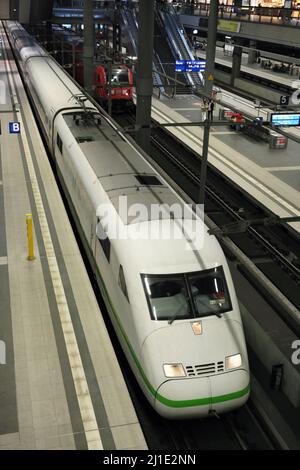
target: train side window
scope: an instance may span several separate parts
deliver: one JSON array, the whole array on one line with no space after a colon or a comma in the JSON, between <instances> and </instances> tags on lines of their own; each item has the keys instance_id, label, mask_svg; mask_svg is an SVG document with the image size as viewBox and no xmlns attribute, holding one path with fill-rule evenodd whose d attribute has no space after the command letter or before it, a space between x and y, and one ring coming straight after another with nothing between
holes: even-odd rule
<instances>
[{"instance_id":1,"label":"train side window","mask_svg":"<svg viewBox=\"0 0 300 470\"><path fill-rule=\"evenodd\" d=\"M96 232L97 233L97 237L105 255L108 261L109 263L110 261L110 255L111 245L110 241L103 228L99 220L98 222Z\"/></svg>"},{"instance_id":2,"label":"train side window","mask_svg":"<svg viewBox=\"0 0 300 470\"><path fill-rule=\"evenodd\" d=\"M61 154L63 153L63 143L61 139L59 134L57 132L57 145L59 149Z\"/></svg>"},{"instance_id":3,"label":"train side window","mask_svg":"<svg viewBox=\"0 0 300 470\"><path fill-rule=\"evenodd\" d=\"M129 303L129 298L126 283L124 273L122 265L120 265L119 272L119 274L118 283L124 295L128 301Z\"/></svg>"}]
</instances>

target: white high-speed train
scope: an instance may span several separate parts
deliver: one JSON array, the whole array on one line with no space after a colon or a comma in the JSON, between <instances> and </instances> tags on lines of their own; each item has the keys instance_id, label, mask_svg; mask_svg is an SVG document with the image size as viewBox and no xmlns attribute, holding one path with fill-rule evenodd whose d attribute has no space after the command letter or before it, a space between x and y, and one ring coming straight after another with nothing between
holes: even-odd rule
<instances>
[{"instance_id":1,"label":"white high-speed train","mask_svg":"<svg viewBox=\"0 0 300 470\"><path fill-rule=\"evenodd\" d=\"M203 246L196 249L190 237L187 222L177 217L159 217L149 212L138 220L121 211L120 197L126 198L128 206L140 204L149 209L153 204L184 205L178 196L142 155L86 97L67 74L26 32L17 22L6 22L6 29L21 68L71 209L119 339L136 378L149 401L159 414L169 418L199 417L231 410L244 404L249 396L249 371L246 347L238 303L227 262L216 238L207 234L207 228L200 219L196 220L197 230L203 231ZM176 226L185 234L179 240L165 239L165 231ZM115 237L113 230L116 226L127 230L127 237ZM105 219L103 207L109 210L109 224ZM159 234L157 239L147 236L148 232Z\"/></svg>"}]
</instances>

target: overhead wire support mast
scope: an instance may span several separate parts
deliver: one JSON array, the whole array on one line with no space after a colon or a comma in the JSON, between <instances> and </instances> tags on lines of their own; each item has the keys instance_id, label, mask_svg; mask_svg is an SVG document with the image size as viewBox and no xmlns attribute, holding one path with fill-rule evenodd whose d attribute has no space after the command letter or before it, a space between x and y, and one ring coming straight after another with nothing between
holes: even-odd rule
<instances>
[{"instance_id":1,"label":"overhead wire support mast","mask_svg":"<svg viewBox=\"0 0 300 470\"><path fill-rule=\"evenodd\" d=\"M94 67L94 60L95 38L94 18L93 11L93 0L85 0L84 3L84 86L88 93L92 93L93 89Z\"/></svg>"}]
</instances>

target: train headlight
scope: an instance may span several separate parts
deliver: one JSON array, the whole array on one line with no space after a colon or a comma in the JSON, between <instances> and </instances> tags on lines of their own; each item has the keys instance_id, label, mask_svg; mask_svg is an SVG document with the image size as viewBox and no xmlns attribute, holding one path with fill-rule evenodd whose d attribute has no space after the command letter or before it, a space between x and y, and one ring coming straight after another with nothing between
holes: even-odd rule
<instances>
[{"instance_id":1,"label":"train headlight","mask_svg":"<svg viewBox=\"0 0 300 470\"><path fill-rule=\"evenodd\" d=\"M234 369L240 367L242 364L242 359L241 354L237 354L230 356L226 357L225 361L226 369Z\"/></svg>"},{"instance_id":2,"label":"train headlight","mask_svg":"<svg viewBox=\"0 0 300 470\"><path fill-rule=\"evenodd\" d=\"M165 364L163 365L164 371L166 377L182 377L186 376L186 374L183 365L180 363L177 363L173 364Z\"/></svg>"}]
</instances>

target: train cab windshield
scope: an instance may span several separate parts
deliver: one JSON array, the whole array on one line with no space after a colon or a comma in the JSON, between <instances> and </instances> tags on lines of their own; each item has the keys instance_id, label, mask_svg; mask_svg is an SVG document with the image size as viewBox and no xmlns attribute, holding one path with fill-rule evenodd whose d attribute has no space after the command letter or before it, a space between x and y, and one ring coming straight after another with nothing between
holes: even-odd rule
<instances>
[{"instance_id":1,"label":"train cab windshield","mask_svg":"<svg viewBox=\"0 0 300 470\"><path fill-rule=\"evenodd\" d=\"M211 315L215 315L219 316L226 312L232 310L230 298L223 269L220 265L219 267L208 270L184 274L168 275L142 275L144 287L149 307L151 318L156 321L167 320L171 323L175 320L197 318Z\"/></svg>"},{"instance_id":2,"label":"train cab windshield","mask_svg":"<svg viewBox=\"0 0 300 470\"><path fill-rule=\"evenodd\" d=\"M116 86L122 86L120 87L128 86L129 84L128 70L127 69L119 68L113 68L111 72L111 84L112 84ZM106 71L107 81L109 81L109 73L110 72Z\"/></svg>"}]
</instances>

